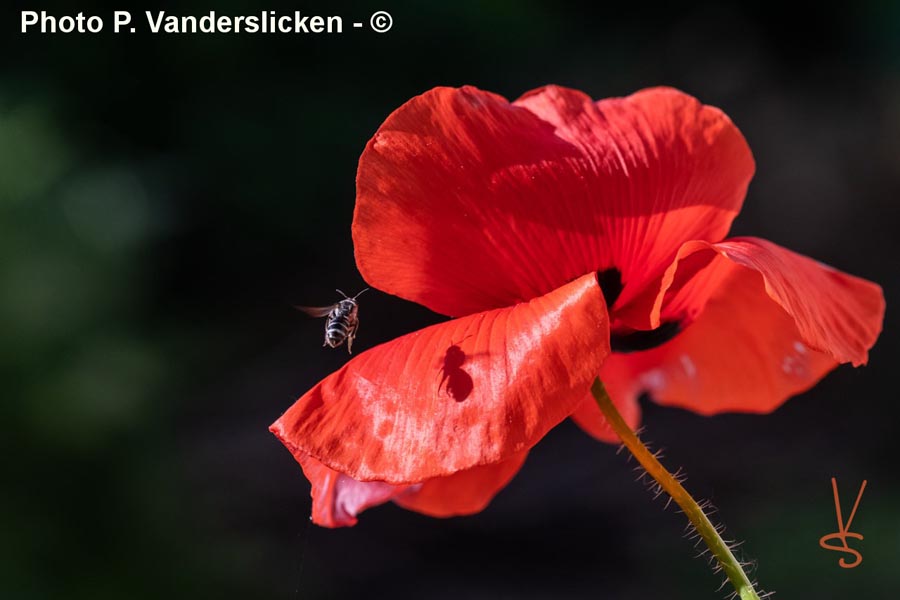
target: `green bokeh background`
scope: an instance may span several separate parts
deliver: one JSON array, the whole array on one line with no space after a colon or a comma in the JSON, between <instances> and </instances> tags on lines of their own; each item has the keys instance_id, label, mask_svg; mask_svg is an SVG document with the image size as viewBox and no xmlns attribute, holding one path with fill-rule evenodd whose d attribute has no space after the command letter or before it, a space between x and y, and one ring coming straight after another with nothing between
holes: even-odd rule
<instances>
[{"instance_id":1,"label":"green bokeh background","mask_svg":"<svg viewBox=\"0 0 900 600\"><path fill-rule=\"evenodd\" d=\"M889 307L884 333L866 369L843 367L772 415L702 417L645 403L646 438L667 449L667 465L685 467L693 493L711 499L748 556L758 560L758 579L781 598L893 598L900 587L900 477L897 473L896 321L892 311L900 249L900 6L871 0L802 9L782 3L664 5L614 3L469 1L342 3L171 2L168 10L180 14L250 14L266 9L343 15L346 23L388 9L395 21L388 34L348 30L341 36L243 35L20 35L17 4L3 8L0 84L0 349L3 482L0 492L0 597L7 598L457 598L717 598L718 581L682 536L682 518L633 482L630 463L565 423L536 448L522 472L483 514L463 519L433 520L389 506L370 511L352 530L328 531L309 525L308 487L298 467L265 428L298 396L347 357L319 347L322 323L304 320L290 305L328 303L336 286L349 291L365 286L355 269L350 234L356 159L382 119L405 100L435 85L471 84L512 97L548 82L580 88L595 97L622 95L649 85L672 84L726 110L750 140L759 168L735 232L767 238L884 285ZM360 350L441 319L425 309L377 292L363 298ZM829 480L837 475L847 512L862 479L870 481L853 528L864 535L862 566L846 571L816 541L836 527ZM54 14L100 14L111 28L111 9L86 1L43 3ZM150 5L130 6L136 17Z\"/></svg>"}]
</instances>

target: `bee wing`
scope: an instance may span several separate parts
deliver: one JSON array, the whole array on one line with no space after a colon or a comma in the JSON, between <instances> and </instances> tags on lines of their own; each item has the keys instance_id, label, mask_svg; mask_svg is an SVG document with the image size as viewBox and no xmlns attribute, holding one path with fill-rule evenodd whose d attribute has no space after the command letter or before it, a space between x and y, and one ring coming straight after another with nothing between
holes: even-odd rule
<instances>
[{"instance_id":1,"label":"bee wing","mask_svg":"<svg viewBox=\"0 0 900 600\"><path fill-rule=\"evenodd\" d=\"M314 318L318 318L327 316L337 305L333 303L332 305L320 307L314 307L295 305L295 308Z\"/></svg>"}]
</instances>

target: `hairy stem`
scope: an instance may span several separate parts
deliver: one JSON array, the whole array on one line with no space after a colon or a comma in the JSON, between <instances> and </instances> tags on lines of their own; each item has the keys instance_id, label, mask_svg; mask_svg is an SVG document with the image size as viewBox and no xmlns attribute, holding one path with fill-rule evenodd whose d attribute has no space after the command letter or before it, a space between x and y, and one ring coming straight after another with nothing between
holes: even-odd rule
<instances>
[{"instance_id":1,"label":"hairy stem","mask_svg":"<svg viewBox=\"0 0 900 600\"><path fill-rule=\"evenodd\" d=\"M701 508L672 474L668 472L626 423L612 402L602 382L597 378L590 389L605 418L624 444L646 471L659 485L681 508L725 573L741 600L760 600L758 595L739 562Z\"/></svg>"}]
</instances>

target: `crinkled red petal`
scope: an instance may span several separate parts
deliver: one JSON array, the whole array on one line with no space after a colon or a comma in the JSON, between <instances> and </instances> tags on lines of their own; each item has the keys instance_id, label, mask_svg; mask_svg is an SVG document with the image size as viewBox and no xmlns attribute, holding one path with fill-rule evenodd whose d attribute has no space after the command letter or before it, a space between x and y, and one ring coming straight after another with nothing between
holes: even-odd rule
<instances>
[{"instance_id":1,"label":"crinkled red petal","mask_svg":"<svg viewBox=\"0 0 900 600\"><path fill-rule=\"evenodd\" d=\"M478 466L501 462L532 446L549 430L575 410L609 352L608 319L604 299L594 274L588 274L530 302L464 317L417 331L362 353L303 395L270 429L297 457L307 455L359 481L375 480L396 484L415 483Z\"/></svg>"},{"instance_id":2,"label":"crinkled red petal","mask_svg":"<svg viewBox=\"0 0 900 600\"><path fill-rule=\"evenodd\" d=\"M769 413L788 398L809 389L840 362L862 363L882 324L884 305L880 287L868 282L839 272L763 240L742 239L715 245L691 244L680 257L684 272L670 272L666 279L674 282L663 309L663 321L690 313L695 320L671 341L649 351L611 355L604 364L602 378L613 383L610 387L616 404L628 406L644 391L660 404L682 407L706 415L727 412ZM605 425L598 410L591 421L583 408L577 412L579 424L591 433Z\"/></svg>"},{"instance_id":3,"label":"crinkled red petal","mask_svg":"<svg viewBox=\"0 0 900 600\"><path fill-rule=\"evenodd\" d=\"M402 507L434 517L446 517L467 515L482 511L500 490L504 488L520 470L527 456L527 451L522 451L501 462L475 467L446 476L428 480L419 485L413 486L405 493L396 497L394 501Z\"/></svg>"},{"instance_id":4,"label":"crinkled red petal","mask_svg":"<svg viewBox=\"0 0 900 600\"><path fill-rule=\"evenodd\" d=\"M427 480L419 484L403 485L393 485L378 481L362 482L329 468L309 456L297 456L307 478L311 484L312 510L311 521L321 526L333 528L356 525L358 514L369 508L392 500L407 509L436 517L446 517L473 514L482 511L498 492L504 488L520 469L527 455L527 450L499 463L476 467L443 477Z\"/></svg>"},{"instance_id":5,"label":"crinkled red petal","mask_svg":"<svg viewBox=\"0 0 900 600\"><path fill-rule=\"evenodd\" d=\"M754 272L769 297L792 318L802 343L831 356L839 363L852 363L855 367L867 362L869 348L873 346L882 328L885 306L882 289L875 283L841 272L819 262L759 238L746 237L730 239L717 244L696 241L685 244L680 250L675 261L667 271L651 319L657 325L662 322L680 319L688 323L702 312L708 299L716 294L723 281L732 275L736 265ZM745 318L752 319L752 313Z\"/></svg>"},{"instance_id":6,"label":"crinkled red petal","mask_svg":"<svg viewBox=\"0 0 900 600\"><path fill-rule=\"evenodd\" d=\"M361 482L328 467L307 455L295 451L295 457L300 464L306 477L311 482L312 511L311 520L318 525L331 528L351 526L357 524L357 516L368 508L382 504L407 491L410 486L398 486L376 481Z\"/></svg>"}]
</instances>

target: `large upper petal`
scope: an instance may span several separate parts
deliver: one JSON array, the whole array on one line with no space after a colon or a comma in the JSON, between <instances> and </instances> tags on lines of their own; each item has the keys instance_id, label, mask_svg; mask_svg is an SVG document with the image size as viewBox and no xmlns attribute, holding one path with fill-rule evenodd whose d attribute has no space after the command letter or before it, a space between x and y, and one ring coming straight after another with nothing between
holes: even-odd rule
<instances>
[{"instance_id":1,"label":"large upper petal","mask_svg":"<svg viewBox=\"0 0 900 600\"><path fill-rule=\"evenodd\" d=\"M723 113L671 88L652 88L627 97L594 102L581 92L553 86L535 90L512 104L502 97L472 88L437 88L407 102L388 118L368 144L359 162L353 236L359 270L371 285L449 315L462 315L507 305L540 296L589 271L619 269L624 286L617 305L625 305L646 285L660 276L682 243L693 239L721 241L738 212L755 165L743 136Z\"/></svg>"},{"instance_id":2,"label":"large upper petal","mask_svg":"<svg viewBox=\"0 0 900 600\"><path fill-rule=\"evenodd\" d=\"M588 274L543 296L512 307L483 312L422 329L362 353L303 395L271 428L294 455L305 454L359 481L374 480L396 484L415 483L477 466L503 461L533 445L550 429L574 411L609 351L608 319L604 299L594 274Z\"/></svg>"},{"instance_id":3,"label":"large upper petal","mask_svg":"<svg viewBox=\"0 0 900 600\"><path fill-rule=\"evenodd\" d=\"M863 363L880 330L885 305L878 285L848 275L762 240L745 238L715 244L689 244L676 264L665 278L672 285L663 308L663 319L690 316L693 321L677 337L649 351L610 355L602 369L600 378L619 383L610 387L616 402L629 407L641 393L647 392L660 404L679 406L706 415L729 411L763 413L772 411L791 396L808 389L841 362ZM605 424L599 411L593 412L587 402L576 413L580 425L601 439Z\"/></svg>"},{"instance_id":4,"label":"large upper petal","mask_svg":"<svg viewBox=\"0 0 900 600\"><path fill-rule=\"evenodd\" d=\"M311 518L314 523L326 527L355 526L359 514L369 508L392 500L406 509L437 517L458 516L477 513L484 509L498 492L505 487L520 469L527 455L527 451L522 451L499 463L475 467L450 475L427 480L419 484L395 485L377 481L357 481L347 475L331 469L308 455L300 454L296 457L311 485L312 511Z\"/></svg>"}]
</instances>

